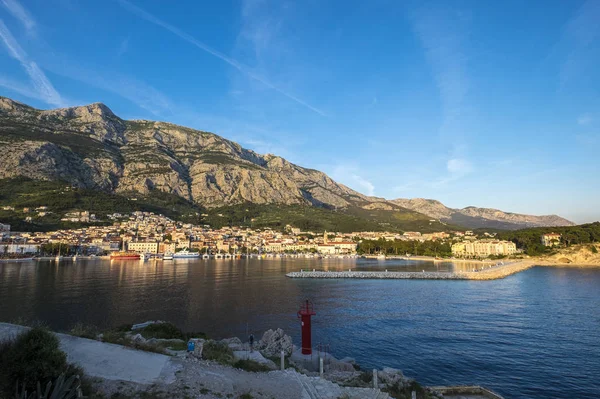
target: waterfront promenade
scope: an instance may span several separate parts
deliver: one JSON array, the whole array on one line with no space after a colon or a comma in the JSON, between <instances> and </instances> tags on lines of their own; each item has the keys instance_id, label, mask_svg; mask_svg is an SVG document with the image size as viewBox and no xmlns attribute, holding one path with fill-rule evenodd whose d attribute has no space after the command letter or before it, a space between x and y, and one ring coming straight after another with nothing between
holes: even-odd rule
<instances>
[{"instance_id":1,"label":"waterfront promenade","mask_svg":"<svg viewBox=\"0 0 600 399\"><path fill-rule=\"evenodd\" d=\"M374 279L425 279L448 280L491 280L503 278L530 268L537 264L533 261L521 261L517 262L493 266L472 272L455 272L451 273L443 272L433 272L429 271L417 272L381 271L331 271L303 270L296 272L287 273L286 276L292 278L335 278Z\"/></svg>"}]
</instances>

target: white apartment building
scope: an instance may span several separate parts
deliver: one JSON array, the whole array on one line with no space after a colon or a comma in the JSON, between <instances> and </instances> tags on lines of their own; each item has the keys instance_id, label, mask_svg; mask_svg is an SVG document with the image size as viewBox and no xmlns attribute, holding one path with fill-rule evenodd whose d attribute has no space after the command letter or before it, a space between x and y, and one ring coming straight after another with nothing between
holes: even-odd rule
<instances>
[{"instance_id":1,"label":"white apartment building","mask_svg":"<svg viewBox=\"0 0 600 399\"><path fill-rule=\"evenodd\" d=\"M477 240L479 241L454 243L452 246L452 253L456 256L462 256L485 257L493 255L511 255L517 252L515 243L509 241L495 240Z\"/></svg>"},{"instance_id":2,"label":"white apartment building","mask_svg":"<svg viewBox=\"0 0 600 399\"><path fill-rule=\"evenodd\" d=\"M129 242L128 241L127 246L128 251L143 253L158 253L159 246L159 242Z\"/></svg>"}]
</instances>

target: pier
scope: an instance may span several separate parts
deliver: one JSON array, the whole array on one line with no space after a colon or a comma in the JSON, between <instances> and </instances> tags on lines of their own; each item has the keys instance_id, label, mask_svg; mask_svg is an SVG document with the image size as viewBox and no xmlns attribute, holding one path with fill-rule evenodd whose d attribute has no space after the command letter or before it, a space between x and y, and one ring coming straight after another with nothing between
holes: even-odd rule
<instances>
[{"instance_id":1,"label":"pier","mask_svg":"<svg viewBox=\"0 0 600 399\"><path fill-rule=\"evenodd\" d=\"M445 280L490 280L503 278L530 268L536 265L535 263L528 261L514 263L490 267L490 268L472 272L459 272L453 273L424 271L420 272L380 271L354 271L350 270L346 271L308 271L290 272L285 275L290 278L342 279L350 278L359 279L422 279Z\"/></svg>"}]
</instances>

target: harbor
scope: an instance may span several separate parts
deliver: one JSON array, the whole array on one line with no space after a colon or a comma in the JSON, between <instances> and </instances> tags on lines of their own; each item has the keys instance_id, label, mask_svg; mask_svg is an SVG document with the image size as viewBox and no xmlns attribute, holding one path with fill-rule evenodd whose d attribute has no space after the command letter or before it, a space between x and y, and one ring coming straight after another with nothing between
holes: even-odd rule
<instances>
[{"instance_id":1,"label":"harbor","mask_svg":"<svg viewBox=\"0 0 600 399\"><path fill-rule=\"evenodd\" d=\"M414 279L437 280L491 280L503 278L528 269L536 265L534 261L523 261L513 263L490 265L474 271L445 272L429 271L424 270L420 272L392 271L354 271L350 269L346 271L333 271L303 270L287 273L286 276L290 278L336 279Z\"/></svg>"}]
</instances>

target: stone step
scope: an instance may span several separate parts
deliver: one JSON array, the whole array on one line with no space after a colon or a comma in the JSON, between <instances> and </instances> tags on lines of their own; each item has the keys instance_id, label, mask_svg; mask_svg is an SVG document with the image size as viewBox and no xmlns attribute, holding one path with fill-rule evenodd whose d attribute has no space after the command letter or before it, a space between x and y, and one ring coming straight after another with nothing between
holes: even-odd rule
<instances>
[{"instance_id":1,"label":"stone step","mask_svg":"<svg viewBox=\"0 0 600 399\"><path fill-rule=\"evenodd\" d=\"M292 374L300 384L303 390L302 395L303 399L336 399L342 397L348 397L348 399L391 399L388 394L377 389L369 388L342 387L328 380L317 377L311 377L298 373L292 369L285 372Z\"/></svg>"}]
</instances>

